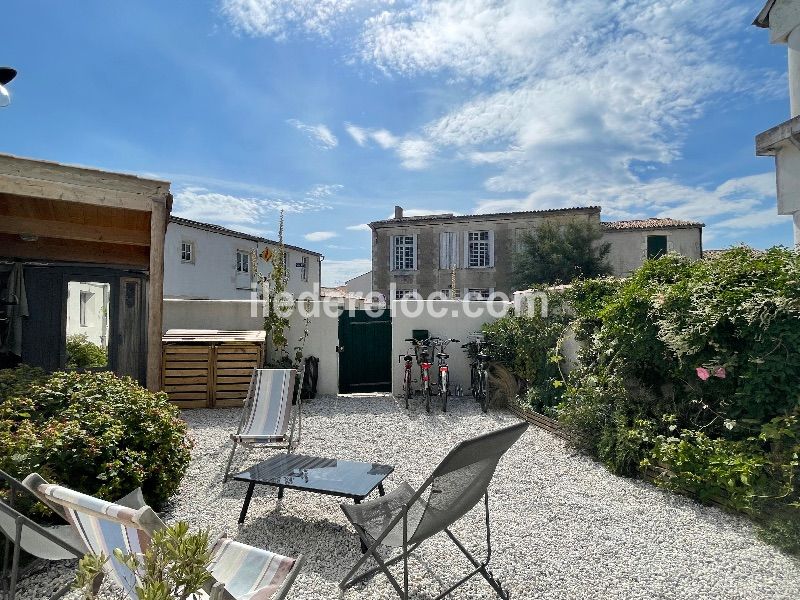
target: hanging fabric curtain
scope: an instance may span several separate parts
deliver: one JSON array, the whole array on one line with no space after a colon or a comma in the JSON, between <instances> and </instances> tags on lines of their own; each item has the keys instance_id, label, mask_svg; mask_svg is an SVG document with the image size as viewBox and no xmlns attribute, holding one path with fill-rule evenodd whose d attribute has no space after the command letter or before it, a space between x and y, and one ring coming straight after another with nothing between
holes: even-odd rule
<instances>
[{"instance_id":1,"label":"hanging fabric curtain","mask_svg":"<svg viewBox=\"0 0 800 600\"><path fill-rule=\"evenodd\" d=\"M0 347L0 352L14 354L21 357L22 351L22 319L29 316L24 280L23 267L21 263L15 263L9 276L6 288L0 292L0 303L5 305L8 321L8 325Z\"/></svg>"}]
</instances>

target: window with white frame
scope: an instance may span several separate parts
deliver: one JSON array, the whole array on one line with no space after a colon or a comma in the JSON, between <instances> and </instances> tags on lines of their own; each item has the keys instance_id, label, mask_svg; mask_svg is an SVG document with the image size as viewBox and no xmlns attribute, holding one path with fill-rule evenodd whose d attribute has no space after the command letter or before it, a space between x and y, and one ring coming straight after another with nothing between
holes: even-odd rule
<instances>
[{"instance_id":1,"label":"window with white frame","mask_svg":"<svg viewBox=\"0 0 800 600\"><path fill-rule=\"evenodd\" d=\"M417 289L395 289L395 300L410 299L417 298Z\"/></svg>"},{"instance_id":2,"label":"window with white frame","mask_svg":"<svg viewBox=\"0 0 800 600\"><path fill-rule=\"evenodd\" d=\"M458 238L458 232L440 232L440 261L439 268L449 270L459 265Z\"/></svg>"},{"instance_id":3,"label":"window with white frame","mask_svg":"<svg viewBox=\"0 0 800 600\"><path fill-rule=\"evenodd\" d=\"M489 288L470 288L467 292L467 300L473 300L484 301L489 299L493 291Z\"/></svg>"},{"instance_id":4,"label":"window with white frame","mask_svg":"<svg viewBox=\"0 0 800 600\"><path fill-rule=\"evenodd\" d=\"M472 231L468 233L468 267L473 268L491 267L491 240L492 236L490 231Z\"/></svg>"},{"instance_id":5,"label":"window with white frame","mask_svg":"<svg viewBox=\"0 0 800 600\"><path fill-rule=\"evenodd\" d=\"M249 252L237 250L236 257L236 269L237 273L249 273L250 269L250 257Z\"/></svg>"},{"instance_id":6,"label":"window with white frame","mask_svg":"<svg viewBox=\"0 0 800 600\"><path fill-rule=\"evenodd\" d=\"M79 325L82 327L88 327L87 316L87 311L88 305L94 293L87 291L81 291L79 297Z\"/></svg>"},{"instance_id":7,"label":"window with white frame","mask_svg":"<svg viewBox=\"0 0 800 600\"><path fill-rule=\"evenodd\" d=\"M194 257L193 248L193 243L189 241L182 241L180 248L180 254L181 262L189 263L193 262Z\"/></svg>"},{"instance_id":8,"label":"window with white frame","mask_svg":"<svg viewBox=\"0 0 800 600\"><path fill-rule=\"evenodd\" d=\"M393 252L392 255L392 270L416 270L416 238L412 235L400 235L398 236L393 236L392 241Z\"/></svg>"},{"instance_id":9,"label":"window with white frame","mask_svg":"<svg viewBox=\"0 0 800 600\"><path fill-rule=\"evenodd\" d=\"M461 296L461 289L456 289L454 290L449 288L447 289L441 289L441 293L444 299L459 299Z\"/></svg>"}]
</instances>

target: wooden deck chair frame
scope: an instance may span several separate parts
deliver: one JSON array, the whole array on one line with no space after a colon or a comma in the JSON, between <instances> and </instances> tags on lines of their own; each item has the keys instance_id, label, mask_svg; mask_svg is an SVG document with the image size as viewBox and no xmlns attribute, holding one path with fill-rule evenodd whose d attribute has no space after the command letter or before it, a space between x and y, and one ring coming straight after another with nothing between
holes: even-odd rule
<instances>
[{"instance_id":1,"label":"wooden deck chair frame","mask_svg":"<svg viewBox=\"0 0 800 600\"><path fill-rule=\"evenodd\" d=\"M292 413L288 434L285 439L280 441L266 440L262 442L256 441L240 441L233 437L233 444L226 467L223 483L227 482L230 478L230 472L237 446L241 445L250 449L272 449L285 450L290 454L299 446L302 434L302 382L306 365L302 363L298 369L290 369L295 371L294 387L289 393L294 395L294 390L296 389L296 408ZM235 435L239 435L250 412L253 408L254 397L257 392L255 387L258 369L254 368L250 384ZM291 410L292 399L288 399L289 406ZM295 431L297 431L297 435L295 439Z\"/></svg>"}]
</instances>

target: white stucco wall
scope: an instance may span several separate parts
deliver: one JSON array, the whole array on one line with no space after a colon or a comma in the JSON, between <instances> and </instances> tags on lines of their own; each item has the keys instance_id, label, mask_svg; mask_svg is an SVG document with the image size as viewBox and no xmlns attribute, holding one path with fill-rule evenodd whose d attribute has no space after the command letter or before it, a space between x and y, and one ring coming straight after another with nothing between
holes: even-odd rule
<instances>
[{"instance_id":1,"label":"white stucco wall","mask_svg":"<svg viewBox=\"0 0 800 600\"><path fill-rule=\"evenodd\" d=\"M497 320L497 315L505 315L513 303L507 302L416 300L392 301L392 392L397 395L403 394L403 357L409 349L409 343L403 340L410 338L414 329L426 329L433 335L443 338L455 338L466 344L470 333L479 331L483 324ZM460 385L467 391L469 387L469 360L459 344L452 343L448 348L451 383L453 387ZM416 381L420 373L416 364L412 372ZM405 304L409 310L401 310L400 304ZM409 311L413 314L419 312L419 316L408 316ZM493 315L489 313L490 304Z\"/></svg>"},{"instance_id":2,"label":"white stucco wall","mask_svg":"<svg viewBox=\"0 0 800 600\"><path fill-rule=\"evenodd\" d=\"M611 242L611 247L608 260L612 267L612 274L616 276L623 276L627 275L642 265L647 258L647 237L653 235L667 235L667 248L669 252L674 252L693 259L701 259L702 249L701 228L689 228L683 229L671 228L669 229L641 230L635 229L605 230L603 236L603 242Z\"/></svg>"},{"instance_id":3,"label":"white stucco wall","mask_svg":"<svg viewBox=\"0 0 800 600\"><path fill-rule=\"evenodd\" d=\"M372 282L372 271L367 272L347 281L345 286L348 292L355 294L361 297L367 297L373 289Z\"/></svg>"},{"instance_id":4,"label":"white stucco wall","mask_svg":"<svg viewBox=\"0 0 800 600\"><path fill-rule=\"evenodd\" d=\"M85 335L89 341L107 350L109 339L109 319L110 283L68 281L68 289L66 335ZM85 312L85 325L80 324L80 303L81 293L88 293Z\"/></svg>"},{"instance_id":5,"label":"white stucco wall","mask_svg":"<svg viewBox=\"0 0 800 600\"><path fill-rule=\"evenodd\" d=\"M168 225L165 242L164 298L207 299L250 299L251 277L247 274L236 273L236 250L247 252L257 247L259 254L269 245L258 241L210 231L173 222ZM289 277L286 290L296 296L303 292L315 293L315 284L319 285L321 261L319 256L302 252L293 248L286 248ZM194 255L191 262L181 262L181 242L192 242ZM259 258L259 269L266 277L271 271L271 264ZM302 279L302 269L296 265L302 262L305 256L308 261L307 277Z\"/></svg>"},{"instance_id":6,"label":"white stucco wall","mask_svg":"<svg viewBox=\"0 0 800 600\"><path fill-rule=\"evenodd\" d=\"M163 331L170 329L212 329L235 330L259 330L263 328L262 303L245 300L198 300L164 299ZM317 302L320 306L319 317L312 318L309 324L309 335L304 346L304 355L319 357L318 394L338 394L338 355L335 350L338 343L338 315L342 309L340 304ZM287 335L289 342L289 350L296 346L303 332L304 322L302 316L296 312L290 319L290 326Z\"/></svg>"}]
</instances>

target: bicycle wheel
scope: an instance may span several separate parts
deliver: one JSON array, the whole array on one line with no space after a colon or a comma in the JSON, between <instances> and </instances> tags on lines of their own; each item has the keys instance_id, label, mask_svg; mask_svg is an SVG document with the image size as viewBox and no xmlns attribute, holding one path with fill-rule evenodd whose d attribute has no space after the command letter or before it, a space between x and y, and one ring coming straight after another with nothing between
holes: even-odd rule
<instances>
[{"instance_id":1,"label":"bicycle wheel","mask_svg":"<svg viewBox=\"0 0 800 600\"><path fill-rule=\"evenodd\" d=\"M406 369L404 377L404 386L405 404L405 408L408 409L410 408L411 386L411 373L409 369Z\"/></svg>"},{"instance_id":2,"label":"bicycle wheel","mask_svg":"<svg viewBox=\"0 0 800 600\"><path fill-rule=\"evenodd\" d=\"M447 371L441 373L440 395L442 398L442 411L445 412L447 411L447 407L448 397L450 392L449 387L449 376Z\"/></svg>"},{"instance_id":3,"label":"bicycle wheel","mask_svg":"<svg viewBox=\"0 0 800 600\"><path fill-rule=\"evenodd\" d=\"M484 413L488 413L488 406L489 400L488 393L487 376L486 371L479 371L479 392L481 409Z\"/></svg>"},{"instance_id":4,"label":"bicycle wheel","mask_svg":"<svg viewBox=\"0 0 800 600\"><path fill-rule=\"evenodd\" d=\"M424 391L426 411L430 412L431 395L431 391L430 382L426 381L424 384Z\"/></svg>"},{"instance_id":5,"label":"bicycle wheel","mask_svg":"<svg viewBox=\"0 0 800 600\"><path fill-rule=\"evenodd\" d=\"M475 365L471 365L470 376L470 388L472 396L475 401L479 400L478 376L478 372Z\"/></svg>"}]
</instances>

